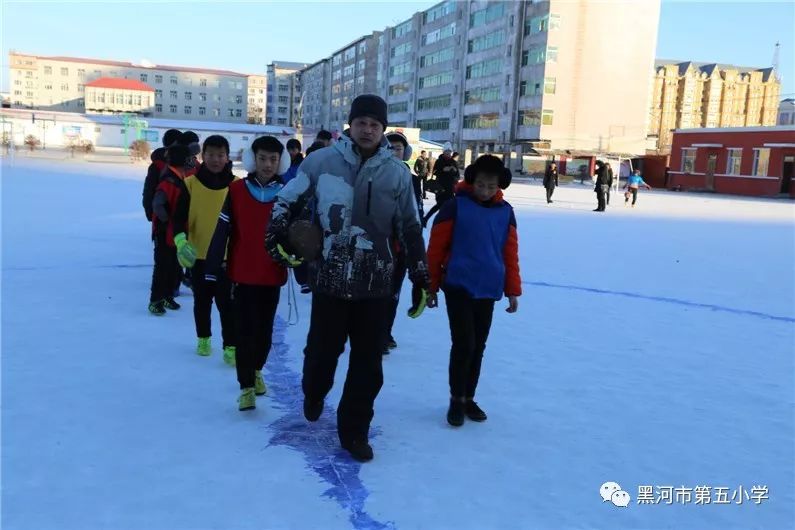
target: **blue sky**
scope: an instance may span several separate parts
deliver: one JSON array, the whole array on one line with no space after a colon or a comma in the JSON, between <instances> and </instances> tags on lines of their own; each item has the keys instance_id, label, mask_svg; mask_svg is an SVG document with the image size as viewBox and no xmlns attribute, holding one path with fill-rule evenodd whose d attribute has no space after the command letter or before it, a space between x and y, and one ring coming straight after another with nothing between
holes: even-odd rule
<instances>
[{"instance_id":1,"label":"blue sky","mask_svg":"<svg viewBox=\"0 0 795 530\"><path fill-rule=\"evenodd\" d=\"M313 62L327 56L362 35L406 19L415 12L433 6L436 2L389 2L385 1L339 2L181 2L50 2L1 0L0 88L8 90L8 49L42 55L65 55L139 61L145 58L155 63L228 69L248 73L264 72L266 64L274 60ZM780 61L784 95L795 96L795 65L793 28L795 24L795 2L784 0L776 2L732 1L685 2L663 0L657 51L657 58L729 63L762 67L771 65L775 41L781 41Z\"/></svg>"}]
</instances>

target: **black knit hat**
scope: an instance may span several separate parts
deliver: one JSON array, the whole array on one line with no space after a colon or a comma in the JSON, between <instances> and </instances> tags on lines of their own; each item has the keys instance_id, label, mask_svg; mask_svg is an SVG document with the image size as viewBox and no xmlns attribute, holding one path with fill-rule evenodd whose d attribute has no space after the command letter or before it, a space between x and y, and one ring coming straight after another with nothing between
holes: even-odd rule
<instances>
[{"instance_id":1,"label":"black knit hat","mask_svg":"<svg viewBox=\"0 0 795 530\"><path fill-rule=\"evenodd\" d=\"M164 133L163 138L163 146L168 147L178 141L182 133L177 129L170 129Z\"/></svg>"},{"instance_id":2,"label":"black knit hat","mask_svg":"<svg viewBox=\"0 0 795 530\"><path fill-rule=\"evenodd\" d=\"M170 165L176 167L185 167L189 157L190 159L191 154L188 146L177 143L169 147L166 154L167 160Z\"/></svg>"},{"instance_id":3,"label":"black knit hat","mask_svg":"<svg viewBox=\"0 0 795 530\"><path fill-rule=\"evenodd\" d=\"M387 104L381 97L371 94L365 94L355 98L352 102L348 120L349 125L356 117L369 117L378 121L386 128L388 124L387 113Z\"/></svg>"}]
</instances>

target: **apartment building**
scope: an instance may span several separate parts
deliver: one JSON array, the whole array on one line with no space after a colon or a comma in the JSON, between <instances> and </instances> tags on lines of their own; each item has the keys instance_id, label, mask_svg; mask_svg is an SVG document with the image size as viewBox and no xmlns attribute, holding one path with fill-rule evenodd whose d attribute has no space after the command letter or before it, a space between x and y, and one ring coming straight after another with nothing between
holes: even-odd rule
<instances>
[{"instance_id":1,"label":"apartment building","mask_svg":"<svg viewBox=\"0 0 795 530\"><path fill-rule=\"evenodd\" d=\"M301 72L302 95L301 114L300 112L302 130L307 133L315 133L323 128L330 129L329 113L331 100L330 96L331 86L331 59L325 58L309 66Z\"/></svg>"},{"instance_id":2,"label":"apartment building","mask_svg":"<svg viewBox=\"0 0 795 530\"><path fill-rule=\"evenodd\" d=\"M655 64L651 97L649 135L656 139L657 152L670 153L674 129L700 128L772 126L777 124L780 92L780 82L772 68L743 67L712 63L658 60Z\"/></svg>"},{"instance_id":3,"label":"apartment building","mask_svg":"<svg viewBox=\"0 0 795 530\"><path fill-rule=\"evenodd\" d=\"M295 126L299 124L299 111L301 100L301 79L299 73L309 65L305 63L275 61L267 66L267 92L265 122L270 125L276 125Z\"/></svg>"},{"instance_id":4,"label":"apartment building","mask_svg":"<svg viewBox=\"0 0 795 530\"><path fill-rule=\"evenodd\" d=\"M451 141L458 150L471 149L476 153L490 151L526 153L541 150L597 150L640 154L646 152L650 79L627 83L626 72L653 71L659 11L659 0L644 0L628 3L555 0L510 2L475 0L466 3L447 0L384 31L378 41L376 90L389 104L390 123L421 128L423 138L438 141ZM607 28L632 28L617 40Z\"/></svg>"},{"instance_id":5,"label":"apartment building","mask_svg":"<svg viewBox=\"0 0 795 530\"><path fill-rule=\"evenodd\" d=\"M788 98L781 101L780 103L778 115L778 125L795 125L795 99L791 98Z\"/></svg>"},{"instance_id":6,"label":"apartment building","mask_svg":"<svg viewBox=\"0 0 795 530\"><path fill-rule=\"evenodd\" d=\"M248 89L247 122L251 124L264 124L265 120L267 89L267 77L262 75L252 74L248 76Z\"/></svg>"},{"instance_id":7,"label":"apartment building","mask_svg":"<svg viewBox=\"0 0 795 530\"><path fill-rule=\"evenodd\" d=\"M102 78L135 80L150 86L155 92L153 106L140 114L157 118L229 122L246 122L247 116L248 75L230 71L178 66L156 65L146 61L136 65L129 62L57 56L40 56L10 51L9 55L11 107L82 113L86 112L86 84Z\"/></svg>"}]
</instances>

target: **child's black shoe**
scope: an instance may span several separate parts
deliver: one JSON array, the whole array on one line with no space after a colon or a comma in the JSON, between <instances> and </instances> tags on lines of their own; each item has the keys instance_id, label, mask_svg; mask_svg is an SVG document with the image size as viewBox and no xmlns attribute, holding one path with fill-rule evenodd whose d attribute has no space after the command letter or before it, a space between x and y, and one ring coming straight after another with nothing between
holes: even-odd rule
<instances>
[{"instance_id":1,"label":"child's black shoe","mask_svg":"<svg viewBox=\"0 0 795 530\"><path fill-rule=\"evenodd\" d=\"M465 408L465 413L468 418L473 421L482 422L486 420L487 416L485 412L479 407L477 403L472 400L467 400Z\"/></svg>"}]
</instances>

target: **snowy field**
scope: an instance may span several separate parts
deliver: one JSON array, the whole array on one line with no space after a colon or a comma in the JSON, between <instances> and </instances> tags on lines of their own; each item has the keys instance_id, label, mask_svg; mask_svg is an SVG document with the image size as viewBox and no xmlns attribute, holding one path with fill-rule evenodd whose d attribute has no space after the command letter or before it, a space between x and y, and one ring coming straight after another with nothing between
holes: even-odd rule
<instances>
[{"instance_id":1,"label":"snowy field","mask_svg":"<svg viewBox=\"0 0 795 530\"><path fill-rule=\"evenodd\" d=\"M287 289L283 293L275 346L265 373L270 392L253 412L238 413L235 371L223 365L217 314L213 357L197 357L189 292L178 298L184 309L156 319L146 312L153 254L140 201L145 166L17 159L2 164L2 528L9 530L376 529L786 529L795 525L795 207L791 201L641 191L637 208L624 208L620 194L606 214L593 213L595 194L579 185L557 189L552 206L545 205L541 186L516 184L506 194L517 210L524 291L517 315L505 314L506 300L497 305L477 399L490 416L487 422L454 429L445 423L449 337L445 309L428 310L416 322L406 318L408 283L395 332L400 347L385 359L385 385L378 399L371 437L376 459L361 466L338 449L333 419L345 372L341 368L321 422L308 425L301 413L300 369L311 299L298 294L298 322L288 326ZM600 485L616 481L632 498L627 508L602 501ZM712 489L697 503L696 487Z\"/></svg>"}]
</instances>

